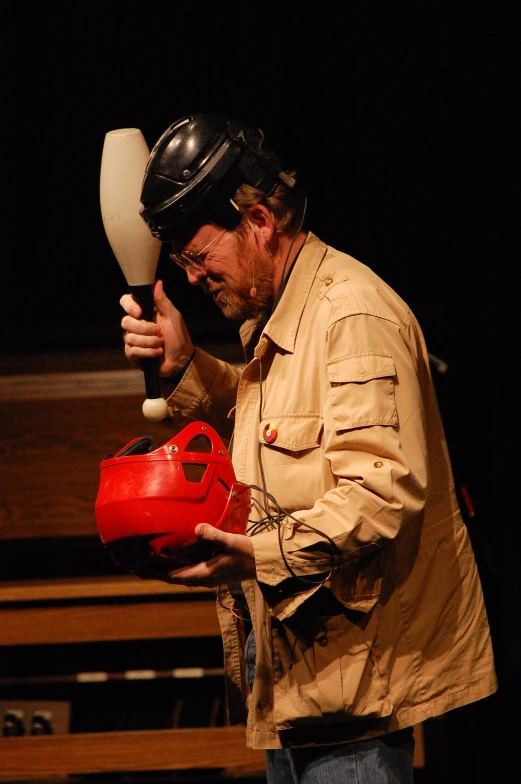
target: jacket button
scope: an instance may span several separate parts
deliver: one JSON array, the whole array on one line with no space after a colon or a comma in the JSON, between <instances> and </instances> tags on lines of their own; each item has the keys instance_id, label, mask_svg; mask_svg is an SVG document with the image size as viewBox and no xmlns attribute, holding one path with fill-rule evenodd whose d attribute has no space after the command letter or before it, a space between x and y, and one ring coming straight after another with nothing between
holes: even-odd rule
<instances>
[{"instance_id":1,"label":"jacket button","mask_svg":"<svg viewBox=\"0 0 521 784\"><path fill-rule=\"evenodd\" d=\"M269 422L264 428L263 433L263 437L265 442L269 444L273 443L276 439L278 434L275 425Z\"/></svg>"},{"instance_id":2,"label":"jacket button","mask_svg":"<svg viewBox=\"0 0 521 784\"><path fill-rule=\"evenodd\" d=\"M376 468L380 468L383 467L383 462L381 461L376 461L374 464L375 469Z\"/></svg>"}]
</instances>

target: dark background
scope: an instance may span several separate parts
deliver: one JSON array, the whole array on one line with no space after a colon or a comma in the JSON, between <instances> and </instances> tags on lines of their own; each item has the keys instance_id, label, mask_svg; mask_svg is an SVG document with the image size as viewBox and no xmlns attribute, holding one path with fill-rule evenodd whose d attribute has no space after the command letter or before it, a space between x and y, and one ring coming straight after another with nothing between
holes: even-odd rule
<instances>
[{"instance_id":1,"label":"dark background","mask_svg":"<svg viewBox=\"0 0 521 784\"><path fill-rule=\"evenodd\" d=\"M310 229L324 240L369 264L409 302L422 324L430 352L449 364L445 375L434 372L459 491L468 490L476 513L467 522L479 563L495 645L500 686L498 695L448 715L450 763L463 781L478 781L501 739L503 762L514 752L505 744L520 696L520 597L518 444L517 321L513 299L519 255L512 235L517 216L518 73L518 28L515 14L498 5L481 10L474 4L434 2L356 2L305 4L280 0L276 3L55 3L43 6L24 2L2 4L2 194L4 218L0 283L3 306L1 348L2 358L27 359L25 372L30 372L33 353L121 346L119 297L127 288L104 234L99 207L99 170L105 133L120 127L140 127L150 147L172 121L190 111L222 111L241 115L261 127L287 167L294 167L308 188ZM199 343L235 341L237 325L224 320L215 306L189 287L162 253L158 270Z\"/></svg>"}]
</instances>

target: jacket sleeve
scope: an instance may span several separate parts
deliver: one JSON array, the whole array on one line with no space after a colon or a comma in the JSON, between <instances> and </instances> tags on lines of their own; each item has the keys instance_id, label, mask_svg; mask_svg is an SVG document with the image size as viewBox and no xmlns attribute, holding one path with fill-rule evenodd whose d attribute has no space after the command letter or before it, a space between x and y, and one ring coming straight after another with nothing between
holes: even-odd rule
<instances>
[{"instance_id":1,"label":"jacket sleeve","mask_svg":"<svg viewBox=\"0 0 521 784\"><path fill-rule=\"evenodd\" d=\"M223 438L229 438L233 430L233 412L235 405L238 384L241 371L236 367L212 356L200 348L196 348L194 355L183 377L167 400L171 424L183 427L193 421L201 420L211 425Z\"/></svg>"},{"instance_id":2,"label":"jacket sleeve","mask_svg":"<svg viewBox=\"0 0 521 784\"><path fill-rule=\"evenodd\" d=\"M369 611L377 601L390 545L400 532L415 538L420 525L428 491L429 473L424 391L431 389L430 373L422 336L413 318L406 324L394 323L366 312L334 320L327 331L322 369L321 389L323 428L321 439L321 464L314 469L329 473L331 488L309 508L297 510L287 517L279 532L275 529L253 537L258 581L273 614L281 620L291 615L318 590L321 579L343 606L363 612ZM435 402L432 398L430 415L436 420Z\"/></svg>"}]
</instances>

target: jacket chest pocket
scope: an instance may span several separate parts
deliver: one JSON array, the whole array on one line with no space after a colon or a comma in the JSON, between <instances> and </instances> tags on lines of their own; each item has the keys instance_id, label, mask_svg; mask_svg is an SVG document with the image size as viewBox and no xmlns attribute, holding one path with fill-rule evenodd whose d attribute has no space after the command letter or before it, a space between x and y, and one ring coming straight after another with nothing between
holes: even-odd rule
<instances>
[{"instance_id":1,"label":"jacket chest pocket","mask_svg":"<svg viewBox=\"0 0 521 784\"><path fill-rule=\"evenodd\" d=\"M258 426L259 455L262 465L267 490L281 507L288 511L311 508L317 498L321 497L327 488L325 482L325 467L321 458L321 440L323 425L322 417L314 414L275 414L262 420Z\"/></svg>"},{"instance_id":2,"label":"jacket chest pocket","mask_svg":"<svg viewBox=\"0 0 521 784\"><path fill-rule=\"evenodd\" d=\"M327 369L331 392L332 421L337 431L376 425L396 426L398 422L395 400L394 388L396 371L392 357L384 354L366 353L337 358L328 362Z\"/></svg>"}]
</instances>

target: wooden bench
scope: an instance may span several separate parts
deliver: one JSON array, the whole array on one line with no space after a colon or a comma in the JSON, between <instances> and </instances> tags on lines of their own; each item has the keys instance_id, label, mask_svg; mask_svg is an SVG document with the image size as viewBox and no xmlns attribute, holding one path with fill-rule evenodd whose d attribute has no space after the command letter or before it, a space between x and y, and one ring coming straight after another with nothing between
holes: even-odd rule
<instances>
[{"instance_id":1,"label":"wooden bench","mask_svg":"<svg viewBox=\"0 0 521 784\"><path fill-rule=\"evenodd\" d=\"M0 358L0 449L3 456L1 477L0 528L4 570L0 578L0 642L4 656L16 658L29 646L59 646L73 655L78 643L105 645L123 641L176 639L192 640L220 636L213 590L187 589L123 575L104 561L105 574L61 576L47 571L39 556L44 544L68 542L69 547L98 540L93 510L99 479L99 463L108 452L115 452L135 437L149 432L161 444L170 436L165 426L145 420L141 411L144 394L143 374L130 368L120 352L94 351L87 352ZM264 753L245 748L245 727L212 726L190 728L130 731L63 733L44 736L0 737L0 779L9 781L112 772L206 769L237 775L261 774L264 769ZM67 571L66 563L53 566L54 572ZM30 573L32 563L41 577L34 579ZM29 677L35 674L29 663L24 671Z\"/></svg>"}]
</instances>

